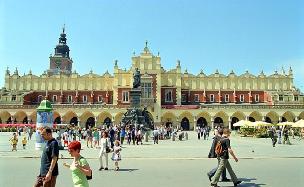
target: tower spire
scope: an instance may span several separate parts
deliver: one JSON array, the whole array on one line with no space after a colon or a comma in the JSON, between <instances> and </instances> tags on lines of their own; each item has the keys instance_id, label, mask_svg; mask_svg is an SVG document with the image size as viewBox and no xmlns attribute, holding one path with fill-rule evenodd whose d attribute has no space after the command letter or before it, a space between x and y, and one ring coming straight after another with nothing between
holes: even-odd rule
<instances>
[{"instance_id":1,"label":"tower spire","mask_svg":"<svg viewBox=\"0 0 304 187\"><path fill-rule=\"evenodd\" d=\"M65 23L63 26L63 35L65 32Z\"/></svg>"},{"instance_id":2,"label":"tower spire","mask_svg":"<svg viewBox=\"0 0 304 187\"><path fill-rule=\"evenodd\" d=\"M68 45L67 44L67 40L65 30L65 23L62 28L62 34L61 32L57 46L56 44L54 55L51 54L50 57L50 67L48 70L48 74L50 75L63 73L69 75L72 73L72 64L73 62L69 55L70 50Z\"/></svg>"}]
</instances>

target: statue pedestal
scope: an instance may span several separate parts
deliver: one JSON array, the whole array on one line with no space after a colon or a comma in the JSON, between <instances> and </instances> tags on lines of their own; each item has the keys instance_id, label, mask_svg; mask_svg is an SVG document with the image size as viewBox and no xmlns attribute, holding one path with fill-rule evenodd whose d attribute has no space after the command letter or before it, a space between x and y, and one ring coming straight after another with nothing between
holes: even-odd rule
<instances>
[{"instance_id":1,"label":"statue pedestal","mask_svg":"<svg viewBox=\"0 0 304 187\"><path fill-rule=\"evenodd\" d=\"M140 108L141 102L140 104L141 93L141 89L139 88L133 88L132 90L131 88L130 95L131 103L131 107Z\"/></svg>"},{"instance_id":2,"label":"statue pedestal","mask_svg":"<svg viewBox=\"0 0 304 187\"><path fill-rule=\"evenodd\" d=\"M145 134L145 142L148 142L148 135L149 137L148 130Z\"/></svg>"}]
</instances>

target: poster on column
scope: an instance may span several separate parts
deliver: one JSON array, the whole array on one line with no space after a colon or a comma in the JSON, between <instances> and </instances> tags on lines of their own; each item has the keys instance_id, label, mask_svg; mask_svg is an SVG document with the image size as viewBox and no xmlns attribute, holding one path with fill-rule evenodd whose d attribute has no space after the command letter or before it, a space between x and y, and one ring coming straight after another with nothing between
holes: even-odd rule
<instances>
[{"instance_id":1,"label":"poster on column","mask_svg":"<svg viewBox=\"0 0 304 187\"><path fill-rule=\"evenodd\" d=\"M51 112L44 112L38 111L37 114L36 135L36 142L35 146L36 150L37 150L41 149L44 145L45 144L45 140L42 138L41 133L41 132L44 127L48 127L52 128L53 124L53 113Z\"/></svg>"}]
</instances>

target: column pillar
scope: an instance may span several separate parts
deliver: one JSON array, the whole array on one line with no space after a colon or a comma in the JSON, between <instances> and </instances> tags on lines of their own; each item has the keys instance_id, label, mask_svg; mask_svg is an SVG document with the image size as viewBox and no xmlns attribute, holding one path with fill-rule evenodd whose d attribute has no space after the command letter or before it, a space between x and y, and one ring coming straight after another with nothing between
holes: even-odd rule
<instances>
[{"instance_id":1,"label":"column pillar","mask_svg":"<svg viewBox=\"0 0 304 187\"><path fill-rule=\"evenodd\" d=\"M211 117L211 122L212 130L214 130L214 117Z\"/></svg>"},{"instance_id":2,"label":"column pillar","mask_svg":"<svg viewBox=\"0 0 304 187\"><path fill-rule=\"evenodd\" d=\"M245 120L248 121L249 120L249 116L245 116Z\"/></svg>"},{"instance_id":3,"label":"column pillar","mask_svg":"<svg viewBox=\"0 0 304 187\"><path fill-rule=\"evenodd\" d=\"M297 122L299 120L297 116L295 118L295 122Z\"/></svg>"},{"instance_id":4,"label":"column pillar","mask_svg":"<svg viewBox=\"0 0 304 187\"><path fill-rule=\"evenodd\" d=\"M78 116L77 117L77 126L80 127L80 120Z\"/></svg>"},{"instance_id":5,"label":"column pillar","mask_svg":"<svg viewBox=\"0 0 304 187\"><path fill-rule=\"evenodd\" d=\"M113 125L115 122L115 118L116 117L112 116L112 121Z\"/></svg>"},{"instance_id":6,"label":"column pillar","mask_svg":"<svg viewBox=\"0 0 304 187\"><path fill-rule=\"evenodd\" d=\"M282 116L279 116L279 120L278 123L282 122Z\"/></svg>"},{"instance_id":7,"label":"column pillar","mask_svg":"<svg viewBox=\"0 0 304 187\"><path fill-rule=\"evenodd\" d=\"M194 123L193 121L194 125L194 129L193 129L195 132L197 124L196 121L196 116L194 116Z\"/></svg>"},{"instance_id":8,"label":"column pillar","mask_svg":"<svg viewBox=\"0 0 304 187\"><path fill-rule=\"evenodd\" d=\"M264 116L262 116L262 121L265 122L266 121L266 117Z\"/></svg>"},{"instance_id":9,"label":"column pillar","mask_svg":"<svg viewBox=\"0 0 304 187\"><path fill-rule=\"evenodd\" d=\"M177 126L176 124L177 128L178 130L180 126L181 125L179 121L179 118L177 116L176 120Z\"/></svg>"},{"instance_id":10,"label":"column pillar","mask_svg":"<svg viewBox=\"0 0 304 187\"><path fill-rule=\"evenodd\" d=\"M228 120L228 124L230 131L232 128L231 121L231 117L229 115Z\"/></svg>"}]
</instances>

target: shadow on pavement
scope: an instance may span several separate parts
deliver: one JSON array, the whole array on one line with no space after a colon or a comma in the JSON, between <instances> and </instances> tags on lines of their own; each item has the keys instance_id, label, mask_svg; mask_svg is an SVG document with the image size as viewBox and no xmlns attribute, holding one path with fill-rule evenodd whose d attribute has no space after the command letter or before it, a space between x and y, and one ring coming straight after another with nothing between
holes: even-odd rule
<instances>
[{"instance_id":1,"label":"shadow on pavement","mask_svg":"<svg viewBox=\"0 0 304 187\"><path fill-rule=\"evenodd\" d=\"M140 169L120 169L117 171L121 172L119 171L126 172L127 171L128 172L132 172Z\"/></svg>"},{"instance_id":2,"label":"shadow on pavement","mask_svg":"<svg viewBox=\"0 0 304 187\"><path fill-rule=\"evenodd\" d=\"M250 182L254 180L258 180L255 178L237 178L240 180L244 182Z\"/></svg>"},{"instance_id":3,"label":"shadow on pavement","mask_svg":"<svg viewBox=\"0 0 304 187\"><path fill-rule=\"evenodd\" d=\"M241 187L260 187L265 185L267 184L261 184L249 183L246 183L238 185Z\"/></svg>"},{"instance_id":4,"label":"shadow on pavement","mask_svg":"<svg viewBox=\"0 0 304 187\"><path fill-rule=\"evenodd\" d=\"M265 185L267 184L258 184L251 182L257 180L256 178L239 178L239 180L240 180L244 183L242 183L238 186L243 187L260 187Z\"/></svg>"}]
</instances>

